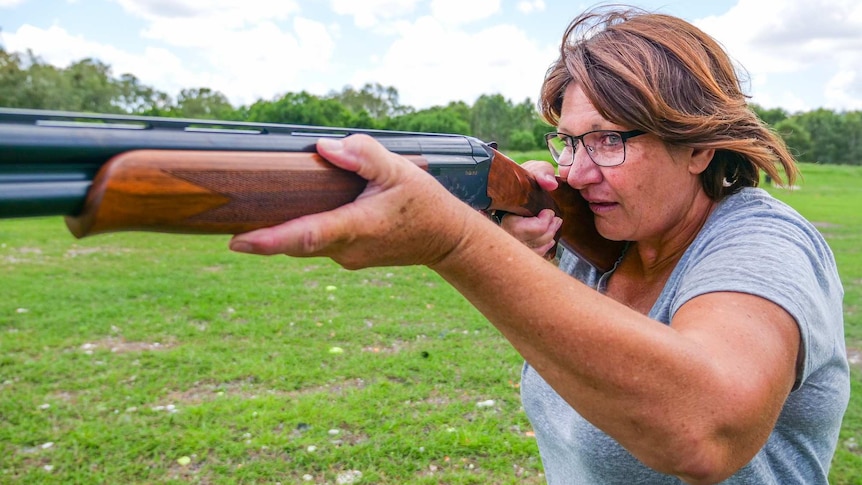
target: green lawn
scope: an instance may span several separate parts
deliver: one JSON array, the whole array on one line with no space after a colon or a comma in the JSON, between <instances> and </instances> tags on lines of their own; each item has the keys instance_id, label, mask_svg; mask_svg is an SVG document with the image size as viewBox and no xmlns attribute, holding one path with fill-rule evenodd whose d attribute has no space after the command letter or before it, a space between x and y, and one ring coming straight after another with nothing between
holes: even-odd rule
<instances>
[{"instance_id":1,"label":"green lawn","mask_svg":"<svg viewBox=\"0 0 862 485\"><path fill-rule=\"evenodd\" d=\"M408 483L431 484L543 483L537 449L517 394L521 359L483 318L435 274L422 268L389 268L348 272L325 260L253 257L233 254L226 249L227 238L128 233L74 240L59 218L0 221L0 265L4 293L0 307L0 483L338 483ZM848 345L856 355L862 347L862 255L862 168L806 165L798 191L772 190L820 226L836 253L847 295L845 306ZM831 474L835 484L862 484L862 402L857 391L862 380L857 364L854 368L854 393Z\"/></svg>"},{"instance_id":2,"label":"green lawn","mask_svg":"<svg viewBox=\"0 0 862 485\"><path fill-rule=\"evenodd\" d=\"M862 390L862 167L802 164L803 177L797 190L772 189L771 192L794 207L820 228L834 252L845 291L844 313L845 317L845 333L853 373L852 380L851 402L845 417L840 439L830 477L832 483L862 485Z\"/></svg>"}]
</instances>

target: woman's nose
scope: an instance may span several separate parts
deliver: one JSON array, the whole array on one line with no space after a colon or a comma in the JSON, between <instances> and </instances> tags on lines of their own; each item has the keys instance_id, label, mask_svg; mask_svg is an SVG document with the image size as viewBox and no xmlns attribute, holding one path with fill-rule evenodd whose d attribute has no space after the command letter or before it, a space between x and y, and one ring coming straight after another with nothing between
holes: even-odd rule
<instances>
[{"instance_id":1,"label":"woman's nose","mask_svg":"<svg viewBox=\"0 0 862 485\"><path fill-rule=\"evenodd\" d=\"M601 181L603 177L600 168L592 160L586 150L582 145L574 154L572 166L560 166L559 170L561 178L565 179L570 186L579 190L589 185L597 183Z\"/></svg>"}]
</instances>

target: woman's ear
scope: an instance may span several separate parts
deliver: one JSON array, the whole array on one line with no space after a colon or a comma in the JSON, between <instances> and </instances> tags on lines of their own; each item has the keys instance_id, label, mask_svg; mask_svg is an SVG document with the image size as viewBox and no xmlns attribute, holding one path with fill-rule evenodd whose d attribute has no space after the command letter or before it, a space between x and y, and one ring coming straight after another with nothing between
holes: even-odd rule
<instances>
[{"instance_id":1,"label":"woman's ear","mask_svg":"<svg viewBox=\"0 0 862 485\"><path fill-rule=\"evenodd\" d=\"M715 148L704 149L692 148L691 157L689 161L689 171L694 175L699 175L704 172L712 160L715 154Z\"/></svg>"}]
</instances>

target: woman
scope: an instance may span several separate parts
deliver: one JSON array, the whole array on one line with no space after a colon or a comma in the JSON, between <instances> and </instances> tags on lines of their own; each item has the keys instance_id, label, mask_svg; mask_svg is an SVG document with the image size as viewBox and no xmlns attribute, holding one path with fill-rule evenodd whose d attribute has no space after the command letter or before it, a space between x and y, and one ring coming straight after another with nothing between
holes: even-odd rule
<instances>
[{"instance_id":1,"label":"woman","mask_svg":"<svg viewBox=\"0 0 862 485\"><path fill-rule=\"evenodd\" d=\"M549 71L542 89L543 114L558 127L549 140L563 180L582 193L595 216L597 230L608 239L629 242L613 269L603 274L561 249L558 269L539 256L550 250L559 221L546 212L535 218L506 217L503 224L514 239L447 193L425 173L365 136L318 142L319 152L330 161L369 180L368 188L355 202L328 213L303 218L275 227L237 236L230 245L234 251L301 256L329 256L348 268L382 265L424 264L438 272L480 310L525 358L521 399L536 432L548 483L825 483L849 393L848 370L843 339L842 290L831 252L817 231L796 213L756 187L761 169L776 179L778 161L792 182L796 169L785 147L748 110L730 61L717 43L693 26L673 17L633 11L597 10L576 18L565 34L560 58ZM557 186L550 164L529 164L547 190Z\"/></svg>"}]
</instances>

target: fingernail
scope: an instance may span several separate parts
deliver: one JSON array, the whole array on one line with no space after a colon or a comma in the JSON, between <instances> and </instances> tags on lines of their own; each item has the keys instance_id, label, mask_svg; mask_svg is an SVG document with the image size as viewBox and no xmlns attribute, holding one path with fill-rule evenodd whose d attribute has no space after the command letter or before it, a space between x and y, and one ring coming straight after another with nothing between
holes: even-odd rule
<instances>
[{"instance_id":1,"label":"fingernail","mask_svg":"<svg viewBox=\"0 0 862 485\"><path fill-rule=\"evenodd\" d=\"M250 253L252 250L252 245L244 241L231 241L229 245L229 249L236 252L245 253Z\"/></svg>"},{"instance_id":2,"label":"fingernail","mask_svg":"<svg viewBox=\"0 0 862 485\"><path fill-rule=\"evenodd\" d=\"M322 148L327 151L332 152L339 151L343 149L343 142L339 139L326 138L322 138L317 141L318 147Z\"/></svg>"}]
</instances>

